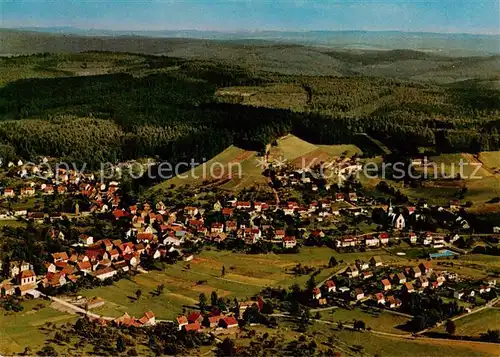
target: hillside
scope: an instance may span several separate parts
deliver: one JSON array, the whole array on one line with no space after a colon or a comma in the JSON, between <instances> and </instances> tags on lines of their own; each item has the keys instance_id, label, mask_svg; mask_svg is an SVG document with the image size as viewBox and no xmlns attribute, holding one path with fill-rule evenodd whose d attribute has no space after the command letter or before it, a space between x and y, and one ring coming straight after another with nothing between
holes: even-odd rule
<instances>
[{"instance_id":1,"label":"hillside","mask_svg":"<svg viewBox=\"0 0 500 357\"><path fill-rule=\"evenodd\" d=\"M347 76L360 75L395 78L442 83L448 83L476 78L488 79L500 72L500 56L480 57L453 57L438 55L439 51L385 50L389 47L372 50L349 49L349 46L334 45L335 49L309 41L289 40L285 39L281 42L239 38L226 38L213 40L197 38L174 38L131 36L85 36L74 34L47 33L11 30L0 30L0 55L14 55L46 52L55 53L73 53L87 51L109 51L161 55L192 60L210 60L232 65L242 66L254 72L264 71L292 75L314 75ZM405 47L405 42L399 39L395 43ZM356 36L349 39L356 42ZM487 53L497 53L493 50ZM482 40L487 42L490 38Z\"/></svg>"},{"instance_id":2,"label":"hillside","mask_svg":"<svg viewBox=\"0 0 500 357\"><path fill-rule=\"evenodd\" d=\"M349 77L284 75L216 62L157 56L117 53L87 52L75 54L41 54L0 59L0 73L4 74L0 89L0 138L3 159L17 155L28 158L44 155L58 156L71 162L86 163L93 167L104 161L114 162L145 157L157 157L174 163L193 158L198 161L216 155L231 145L252 151L262 151L267 144L289 132L316 145L357 144L367 155L373 151L363 133L381 141L392 150L412 155L423 151L462 152L498 150L500 146L499 126L500 92L485 85L493 81L476 79L445 87L402 80L354 76ZM111 139L105 140L110 130L115 133ZM405 52L406 57L419 55Z\"/></svg>"},{"instance_id":3,"label":"hillside","mask_svg":"<svg viewBox=\"0 0 500 357\"><path fill-rule=\"evenodd\" d=\"M266 161L270 163L277 162L298 167L325 162L330 162L342 156L351 156L362 151L354 145L315 145L290 134L277 139L269 149L269 155L266 159L256 151L245 150L232 145L213 157L197 166L177 176L162 182L152 188L152 193L175 186L193 186L205 188L216 188L229 191L237 192L243 189L257 186L265 190L269 190L267 179L263 176L264 168L261 164Z\"/></svg>"}]
</instances>

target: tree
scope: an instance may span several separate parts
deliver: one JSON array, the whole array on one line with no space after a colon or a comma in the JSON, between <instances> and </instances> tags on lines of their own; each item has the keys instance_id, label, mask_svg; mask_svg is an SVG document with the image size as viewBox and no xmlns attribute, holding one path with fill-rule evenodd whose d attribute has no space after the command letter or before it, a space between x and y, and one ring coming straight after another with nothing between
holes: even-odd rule
<instances>
[{"instance_id":1,"label":"tree","mask_svg":"<svg viewBox=\"0 0 500 357\"><path fill-rule=\"evenodd\" d=\"M224 277L225 275L225 270L226 270L224 265L223 264L221 271L221 277Z\"/></svg>"},{"instance_id":2,"label":"tree","mask_svg":"<svg viewBox=\"0 0 500 357\"><path fill-rule=\"evenodd\" d=\"M447 320L445 327L447 332L451 335L455 334L456 328L456 324L451 320Z\"/></svg>"},{"instance_id":3,"label":"tree","mask_svg":"<svg viewBox=\"0 0 500 357\"><path fill-rule=\"evenodd\" d=\"M138 289L135 293L137 301L139 298L140 300L140 298L142 294L142 290L140 289Z\"/></svg>"},{"instance_id":4,"label":"tree","mask_svg":"<svg viewBox=\"0 0 500 357\"><path fill-rule=\"evenodd\" d=\"M236 349L234 343L235 342L231 339L226 337L222 342L217 344L216 356L222 356L220 357L235 356L236 354Z\"/></svg>"},{"instance_id":5,"label":"tree","mask_svg":"<svg viewBox=\"0 0 500 357\"><path fill-rule=\"evenodd\" d=\"M361 320L357 320L355 321L354 322L354 329L359 331L360 330L364 330L366 327L365 322Z\"/></svg>"},{"instance_id":6,"label":"tree","mask_svg":"<svg viewBox=\"0 0 500 357\"><path fill-rule=\"evenodd\" d=\"M116 347L117 351L122 352L124 352L126 349L126 345L125 341L121 335L120 335L117 340L116 343Z\"/></svg>"},{"instance_id":7,"label":"tree","mask_svg":"<svg viewBox=\"0 0 500 357\"><path fill-rule=\"evenodd\" d=\"M309 280L308 280L306 284L306 288L309 293L311 293L314 288L316 287L316 283L314 275L312 275Z\"/></svg>"},{"instance_id":8,"label":"tree","mask_svg":"<svg viewBox=\"0 0 500 357\"><path fill-rule=\"evenodd\" d=\"M329 265L330 269L332 267L334 267L338 265L338 263L335 257L332 256L329 261L328 267Z\"/></svg>"},{"instance_id":9,"label":"tree","mask_svg":"<svg viewBox=\"0 0 500 357\"><path fill-rule=\"evenodd\" d=\"M216 291L212 291L211 296L211 305L214 307L218 305L218 297Z\"/></svg>"},{"instance_id":10,"label":"tree","mask_svg":"<svg viewBox=\"0 0 500 357\"><path fill-rule=\"evenodd\" d=\"M202 292L199 296L199 305L201 312L204 312L206 308L207 302L207 298L205 294L203 293Z\"/></svg>"},{"instance_id":11,"label":"tree","mask_svg":"<svg viewBox=\"0 0 500 357\"><path fill-rule=\"evenodd\" d=\"M481 340L489 342L500 342L500 330L488 330L487 333L485 333L481 334Z\"/></svg>"},{"instance_id":12,"label":"tree","mask_svg":"<svg viewBox=\"0 0 500 357\"><path fill-rule=\"evenodd\" d=\"M158 285L156 289L157 295L161 295L164 290L164 284L159 284L161 285Z\"/></svg>"}]
</instances>

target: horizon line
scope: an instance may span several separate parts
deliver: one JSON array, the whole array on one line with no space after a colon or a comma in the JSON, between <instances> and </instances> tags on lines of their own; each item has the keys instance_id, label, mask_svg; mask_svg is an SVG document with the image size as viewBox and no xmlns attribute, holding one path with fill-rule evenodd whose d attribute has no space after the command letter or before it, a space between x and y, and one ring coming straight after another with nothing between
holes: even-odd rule
<instances>
[{"instance_id":1,"label":"horizon line","mask_svg":"<svg viewBox=\"0 0 500 357\"><path fill-rule=\"evenodd\" d=\"M43 30L58 29L62 30L66 29L70 30L70 29L82 31L96 31L119 32L201 32L213 32L223 34L245 34L270 32L283 33L289 32L294 33L334 32L384 32L409 33L407 34L416 33L450 35L471 35L494 36L500 36L500 32L496 33L476 32L455 32L451 31L447 32L418 30L409 31L405 30L389 29L367 29L330 30L320 29L308 30L266 29L235 29L231 30L209 29L191 29L187 28L181 29L117 29L95 28L90 28L70 26L28 26L4 27L0 25L0 29L15 30Z\"/></svg>"}]
</instances>

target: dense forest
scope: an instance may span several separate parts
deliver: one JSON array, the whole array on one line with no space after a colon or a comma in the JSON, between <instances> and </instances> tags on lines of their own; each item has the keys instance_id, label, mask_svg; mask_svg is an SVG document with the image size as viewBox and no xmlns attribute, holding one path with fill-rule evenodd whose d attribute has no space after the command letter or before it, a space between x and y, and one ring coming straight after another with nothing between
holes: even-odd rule
<instances>
[{"instance_id":1,"label":"dense forest","mask_svg":"<svg viewBox=\"0 0 500 357\"><path fill-rule=\"evenodd\" d=\"M360 77L345 78L294 76L251 72L242 68L209 62L179 60L163 57L143 56L139 68L147 67L149 72L136 75L137 63L115 63L122 73L23 79L11 82L0 88L0 154L5 160L18 155L29 159L43 154L96 167L103 161L113 162L142 157L156 157L174 162L193 158L197 160L214 156L231 144L262 151L266 144L289 132L315 143L326 144L357 143L360 133L367 133L381 140L394 150L415 154L420 146L438 152L449 152L495 150L500 148L500 92L472 86L449 88L391 80ZM249 106L241 102L223 103L215 94L218 88L234 86L265 86L272 83L297 83L307 90L309 100L302 110ZM56 59L47 54L3 60L3 66L42 61L46 72ZM90 53L88 58L98 62L100 54ZM368 105L370 110L358 110ZM86 54L78 54L80 61Z\"/></svg>"}]
</instances>

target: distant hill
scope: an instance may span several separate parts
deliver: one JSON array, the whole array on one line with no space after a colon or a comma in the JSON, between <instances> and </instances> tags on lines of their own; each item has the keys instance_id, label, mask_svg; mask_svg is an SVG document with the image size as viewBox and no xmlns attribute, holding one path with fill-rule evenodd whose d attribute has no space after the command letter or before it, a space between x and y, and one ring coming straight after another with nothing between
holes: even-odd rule
<instances>
[{"instance_id":1,"label":"distant hill","mask_svg":"<svg viewBox=\"0 0 500 357\"><path fill-rule=\"evenodd\" d=\"M187 30L165 31L117 31L94 29L82 29L67 27L31 28L23 29L31 31L88 36L110 36L114 37L127 36L134 36L160 38L188 38L193 39L237 41L242 40L262 40L276 42L345 49L381 50L400 49L406 49L438 53L446 55L466 56L477 55L491 55L500 53L500 35L452 34L416 32L384 31L267 31L250 31L228 32Z\"/></svg>"},{"instance_id":2,"label":"distant hill","mask_svg":"<svg viewBox=\"0 0 500 357\"><path fill-rule=\"evenodd\" d=\"M358 42L346 42L344 48L333 48L322 46L308 46L282 38L283 43L277 43L272 36L259 34L260 38L239 38L235 35L224 39L212 39L143 37L135 35L94 36L65 33L9 30L0 30L0 55L15 55L45 52L60 53L70 53L88 51L106 51L153 54L186 59L207 60L242 66L254 72L264 71L292 75L300 74L306 75L353 76L360 75L446 83L476 79L487 80L500 73L500 56L450 57L435 51L422 52L409 49L374 50L344 49L352 46L347 44ZM355 36L351 33L339 33L342 38L350 38ZM489 43L490 37L478 43ZM190 32L186 36L202 36ZM375 36L370 33L362 33L363 36ZM320 38L326 38L327 34L321 34ZM471 35L462 35L468 40ZM390 42L394 44L404 45L398 42ZM383 35L377 33L377 38Z\"/></svg>"}]
</instances>

